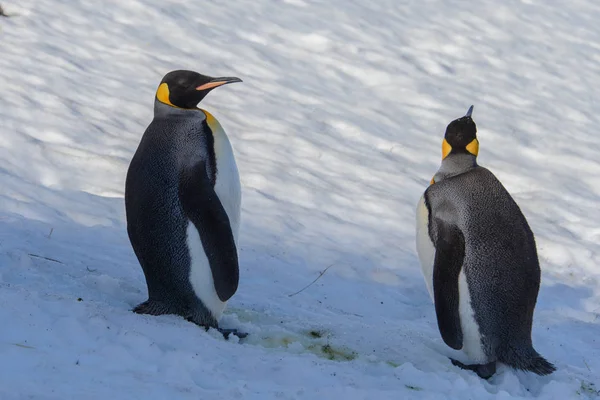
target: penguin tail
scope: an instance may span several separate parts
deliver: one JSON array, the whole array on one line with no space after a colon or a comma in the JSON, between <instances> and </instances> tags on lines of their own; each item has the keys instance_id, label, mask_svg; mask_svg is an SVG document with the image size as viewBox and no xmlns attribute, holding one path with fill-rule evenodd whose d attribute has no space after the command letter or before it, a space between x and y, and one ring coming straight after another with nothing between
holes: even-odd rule
<instances>
[{"instance_id":1,"label":"penguin tail","mask_svg":"<svg viewBox=\"0 0 600 400\"><path fill-rule=\"evenodd\" d=\"M538 375L548 375L556 371L556 367L535 351L530 344L526 349L517 349L510 347L500 354L499 355L499 360L505 364L516 369L533 372Z\"/></svg>"}]
</instances>

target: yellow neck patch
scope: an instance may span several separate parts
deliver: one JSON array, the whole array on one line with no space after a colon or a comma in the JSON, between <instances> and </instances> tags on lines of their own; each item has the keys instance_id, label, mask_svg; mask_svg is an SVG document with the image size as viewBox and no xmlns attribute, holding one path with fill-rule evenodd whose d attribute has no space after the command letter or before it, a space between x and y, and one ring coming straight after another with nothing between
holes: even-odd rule
<instances>
[{"instance_id":1,"label":"yellow neck patch","mask_svg":"<svg viewBox=\"0 0 600 400\"><path fill-rule=\"evenodd\" d=\"M479 148L479 144L478 139L475 138L474 140L469 143L466 147L466 150L471 154L475 156L479 155L478 154Z\"/></svg>"},{"instance_id":2,"label":"yellow neck patch","mask_svg":"<svg viewBox=\"0 0 600 400\"><path fill-rule=\"evenodd\" d=\"M442 160L446 158L450 152L451 152L452 148L448 142L444 138L442 145Z\"/></svg>"},{"instance_id":3,"label":"yellow neck patch","mask_svg":"<svg viewBox=\"0 0 600 400\"><path fill-rule=\"evenodd\" d=\"M203 109L200 110L203 111L206 116L207 123L210 127L211 126L218 122L214 116L209 112Z\"/></svg>"},{"instance_id":4,"label":"yellow neck patch","mask_svg":"<svg viewBox=\"0 0 600 400\"><path fill-rule=\"evenodd\" d=\"M172 107L179 108L170 102L170 91L167 83L162 83L157 90L156 94L156 98L162 103L168 105Z\"/></svg>"},{"instance_id":5,"label":"yellow neck patch","mask_svg":"<svg viewBox=\"0 0 600 400\"><path fill-rule=\"evenodd\" d=\"M217 132L218 129L221 128L220 124L216 118L209 112L203 109L199 109L205 114L206 118L206 121L209 127L213 133Z\"/></svg>"},{"instance_id":6,"label":"yellow neck patch","mask_svg":"<svg viewBox=\"0 0 600 400\"><path fill-rule=\"evenodd\" d=\"M479 155L478 154L479 148L479 143L477 138L475 138L467 145L465 149L471 154L475 156ZM444 138L442 145L442 160L446 158L448 156L452 149L451 145Z\"/></svg>"}]
</instances>

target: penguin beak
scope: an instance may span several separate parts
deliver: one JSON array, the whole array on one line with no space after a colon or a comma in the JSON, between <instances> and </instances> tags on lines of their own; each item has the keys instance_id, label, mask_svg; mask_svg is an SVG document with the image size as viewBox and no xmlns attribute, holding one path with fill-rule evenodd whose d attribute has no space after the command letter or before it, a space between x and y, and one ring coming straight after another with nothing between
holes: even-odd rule
<instances>
[{"instance_id":1,"label":"penguin beak","mask_svg":"<svg viewBox=\"0 0 600 400\"><path fill-rule=\"evenodd\" d=\"M197 87L196 88L197 91L202 91L212 89L217 87L220 86L231 83L241 82L243 81L239 78L235 77L217 77L219 78L214 78L212 79L208 82L204 84Z\"/></svg>"},{"instance_id":2,"label":"penguin beak","mask_svg":"<svg viewBox=\"0 0 600 400\"><path fill-rule=\"evenodd\" d=\"M472 105L471 105L466 114L465 117L471 117L472 115L473 110L474 106Z\"/></svg>"}]
</instances>

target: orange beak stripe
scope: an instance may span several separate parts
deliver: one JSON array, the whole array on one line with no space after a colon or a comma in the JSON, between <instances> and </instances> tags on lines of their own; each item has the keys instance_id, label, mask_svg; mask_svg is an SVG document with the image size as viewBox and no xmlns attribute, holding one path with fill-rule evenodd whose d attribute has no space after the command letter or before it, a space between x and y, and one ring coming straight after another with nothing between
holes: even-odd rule
<instances>
[{"instance_id":1,"label":"orange beak stripe","mask_svg":"<svg viewBox=\"0 0 600 400\"><path fill-rule=\"evenodd\" d=\"M196 87L196 90L200 91L214 88L222 85L228 82L226 81L218 81L216 82L209 82L200 86Z\"/></svg>"}]
</instances>

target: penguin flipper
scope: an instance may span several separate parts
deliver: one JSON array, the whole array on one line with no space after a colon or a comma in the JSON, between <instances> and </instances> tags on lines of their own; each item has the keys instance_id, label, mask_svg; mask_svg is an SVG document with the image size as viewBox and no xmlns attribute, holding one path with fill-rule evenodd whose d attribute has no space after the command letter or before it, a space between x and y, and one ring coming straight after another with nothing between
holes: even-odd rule
<instances>
[{"instance_id":1,"label":"penguin flipper","mask_svg":"<svg viewBox=\"0 0 600 400\"><path fill-rule=\"evenodd\" d=\"M445 343L450 347L457 350L461 349L463 345L463 335L460 322L458 281L464 258L465 250L464 236L458 227L444 222L436 217L435 222L438 234L437 238L433 272L434 301L439 331Z\"/></svg>"},{"instance_id":2,"label":"penguin flipper","mask_svg":"<svg viewBox=\"0 0 600 400\"><path fill-rule=\"evenodd\" d=\"M209 262L213 278L214 287L220 300L224 302L231 298L237 290L239 281L239 271L237 250L228 216L220 201L208 176L205 163L201 161L193 165L182 168L179 180L179 197L185 214L198 230L204 250Z\"/></svg>"}]
</instances>

